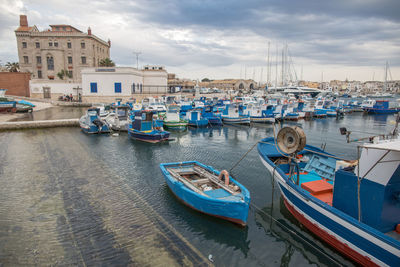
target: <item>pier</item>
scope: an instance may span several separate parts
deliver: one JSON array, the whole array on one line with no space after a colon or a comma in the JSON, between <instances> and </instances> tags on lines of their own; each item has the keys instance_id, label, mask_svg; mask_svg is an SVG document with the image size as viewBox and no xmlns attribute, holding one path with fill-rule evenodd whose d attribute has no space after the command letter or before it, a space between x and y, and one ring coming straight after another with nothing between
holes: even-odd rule
<instances>
[{"instance_id":1,"label":"pier","mask_svg":"<svg viewBox=\"0 0 400 267\"><path fill-rule=\"evenodd\" d=\"M29 121L25 121L5 122L1 122L0 125L0 130L8 130L29 129L43 128L64 127L74 127L79 126L79 119L59 119L57 120L47 120Z\"/></svg>"}]
</instances>

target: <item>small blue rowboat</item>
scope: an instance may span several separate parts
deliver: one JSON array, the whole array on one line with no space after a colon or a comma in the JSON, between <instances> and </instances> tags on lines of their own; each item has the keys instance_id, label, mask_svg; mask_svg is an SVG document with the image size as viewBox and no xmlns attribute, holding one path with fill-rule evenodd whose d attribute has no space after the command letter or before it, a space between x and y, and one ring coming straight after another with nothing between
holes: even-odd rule
<instances>
[{"instance_id":1,"label":"small blue rowboat","mask_svg":"<svg viewBox=\"0 0 400 267\"><path fill-rule=\"evenodd\" d=\"M210 167L195 161L188 162L168 163L161 163L160 166L162 172L169 187L174 194L179 199L185 204L194 209L201 212L233 222L242 226L246 225L250 200L250 196L249 192L245 187L235 180L225 171L220 172Z\"/></svg>"}]
</instances>

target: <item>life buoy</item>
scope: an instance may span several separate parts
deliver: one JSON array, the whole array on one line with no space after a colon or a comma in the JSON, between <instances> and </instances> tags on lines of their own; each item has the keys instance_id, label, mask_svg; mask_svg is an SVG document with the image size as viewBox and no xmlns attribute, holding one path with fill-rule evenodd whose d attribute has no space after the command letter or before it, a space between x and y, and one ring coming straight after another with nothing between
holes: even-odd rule
<instances>
[{"instance_id":1,"label":"life buoy","mask_svg":"<svg viewBox=\"0 0 400 267\"><path fill-rule=\"evenodd\" d=\"M218 180L222 180L223 175L225 178L225 185L228 186L229 184L229 175L228 171L224 170L223 169L220 173L218 178L220 179Z\"/></svg>"}]
</instances>

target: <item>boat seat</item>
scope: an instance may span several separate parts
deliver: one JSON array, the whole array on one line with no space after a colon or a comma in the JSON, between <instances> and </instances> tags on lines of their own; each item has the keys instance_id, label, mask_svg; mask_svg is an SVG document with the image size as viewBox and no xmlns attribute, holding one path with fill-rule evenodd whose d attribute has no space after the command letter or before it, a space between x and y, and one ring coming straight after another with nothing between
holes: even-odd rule
<instances>
[{"instance_id":1,"label":"boat seat","mask_svg":"<svg viewBox=\"0 0 400 267\"><path fill-rule=\"evenodd\" d=\"M311 195L329 205L332 206L333 198L333 185L322 179L323 180L319 180L307 182L301 184L301 187L311 193Z\"/></svg>"},{"instance_id":2,"label":"boat seat","mask_svg":"<svg viewBox=\"0 0 400 267\"><path fill-rule=\"evenodd\" d=\"M314 195L315 195L332 192L333 190L333 185L321 179L321 180L312 181L303 183L302 182L301 187L309 192Z\"/></svg>"},{"instance_id":3,"label":"boat seat","mask_svg":"<svg viewBox=\"0 0 400 267\"><path fill-rule=\"evenodd\" d=\"M201 179L193 180L190 182L197 184L205 183L209 181L209 179L208 178L205 178Z\"/></svg>"}]
</instances>

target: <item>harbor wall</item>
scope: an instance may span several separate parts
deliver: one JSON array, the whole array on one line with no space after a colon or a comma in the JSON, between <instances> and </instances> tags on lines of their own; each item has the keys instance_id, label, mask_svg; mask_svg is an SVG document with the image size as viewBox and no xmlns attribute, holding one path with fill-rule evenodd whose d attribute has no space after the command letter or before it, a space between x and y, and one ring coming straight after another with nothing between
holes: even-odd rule
<instances>
[{"instance_id":1,"label":"harbor wall","mask_svg":"<svg viewBox=\"0 0 400 267\"><path fill-rule=\"evenodd\" d=\"M81 93L82 86L81 83L57 82L49 81L32 80L29 82L29 86L32 98L42 98L54 100L58 100L59 96L68 95L72 94L75 99L78 99L78 93Z\"/></svg>"},{"instance_id":2,"label":"harbor wall","mask_svg":"<svg viewBox=\"0 0 400 267\"><path fill-rule=\"evenodd\" d=\"M0 72L0 88L3 89L7 89L6 94L7 95L11 95L29 97L30 95L29 83L31 75L30 73L22 72Z\"/></svg>"}]
</instances>

